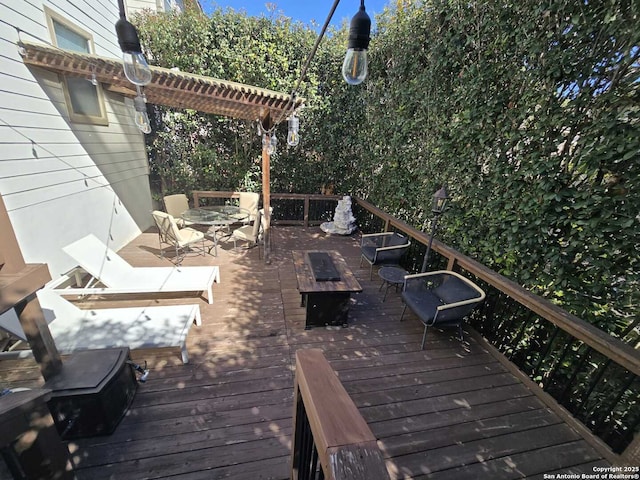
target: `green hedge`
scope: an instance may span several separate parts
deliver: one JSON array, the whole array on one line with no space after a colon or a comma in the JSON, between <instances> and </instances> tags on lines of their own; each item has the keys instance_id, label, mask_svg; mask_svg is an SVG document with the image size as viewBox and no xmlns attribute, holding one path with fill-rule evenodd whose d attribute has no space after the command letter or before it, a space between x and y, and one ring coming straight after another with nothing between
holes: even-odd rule
<instances>
[{"instance_id":1,"label":"green hedge","mask_svg":"<svg viewBox=\"0 0 640 480\"><path fill-rule=\"evenodd\" d=\"M637 343L632 327L638 316L638 264L640 193L640 155L638 59L639 52L638 3L628 2L513 2L405 1L400 8L378 20L380 28L372 49L371 76L364 91L368 118L375 119L367 133L372 150L364 160L372 167L379 166L367 195L375 204L403 216L416 226L428 224L430 195L444 182L453 196L453 207L442 219L442 235L446 242L586 319Z\"/></svg>"}]
</instances>

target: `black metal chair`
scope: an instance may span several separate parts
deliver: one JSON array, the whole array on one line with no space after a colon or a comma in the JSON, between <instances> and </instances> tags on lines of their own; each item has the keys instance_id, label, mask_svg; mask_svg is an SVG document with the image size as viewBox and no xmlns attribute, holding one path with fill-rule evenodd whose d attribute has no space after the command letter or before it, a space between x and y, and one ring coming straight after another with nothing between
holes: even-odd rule
<instances>
[{"instance_id":1,"label":"black metal chair","mask_svg":"<svg viewBox=\"0 0 640 480\"><path fill-rule=\"evenodd\" d=\"M370 281L372 278L373 265L399 265L401 258L411 244L407 237L395 232L383 232L385 233L365 234L362 235L361 244L361 254L360 267L363 260L367 261L370 265Z\"/></svg>"},{"instance_id":2,"label":"black metal chair","mask_svg":"<svg viewBox=\"0 0 640 480\"><path fill-rule=\"evenodd\" d=\"M425 326L421 346L423 350L426 338L427 328L432 326L439 327L458 327L460 341L463 339L462 325L464 317L486 298L484 291L472 282L456 272L448 271L434 271L425 273L409 275L405 276L402 298L405 303L400 320L402 321L407 307L416 314Z\"/></svg>"}]
</instances>

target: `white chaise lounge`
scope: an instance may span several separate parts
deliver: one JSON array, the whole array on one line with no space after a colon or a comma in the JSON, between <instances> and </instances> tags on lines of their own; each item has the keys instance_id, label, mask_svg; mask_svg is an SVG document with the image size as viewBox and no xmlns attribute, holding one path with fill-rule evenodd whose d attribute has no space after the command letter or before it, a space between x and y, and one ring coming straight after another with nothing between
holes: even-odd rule
<instances>
[{"instance_id":1,"label":"white chaise lounge","mask_svg":"<svg viewBox=\"0 0 640 480\"><path fill-rule=\"evenodd\" d=\"M61 353L68 353L78 350L128 346L132 349L149 348L180 347L182 360L185 364L189 361L186 345L186 338L192 324L201 325L200 310L198 304L162 306L98 309L82 310L61 296L57 291L44 288L36 293L56 346Z\"/></svg>"},{"instance_id":2,"label":"white chaise lounge","mask_svg":"<svg viewBox=\"0 0 640 480\"><path fill-rule=\"evenodd\" d=\"M16 337L23 341L27 341L26 335L23 330L18 317L14 309L11 309L0 315L0 330L3 330Z\"/></svg>"},{"instance_id":3,"label":"white chaise lounge","mask_svg":"<svg viewBox=\"0 0 640 480\"><path fill-rule=\"evenodd\" d=\"M213 297L212 286L214 281L220 283L220 275L218 266L134 267L94 236L91 234L64 247L64 251L73 258L84 271L93 277L87 288L64 290L69 293L100 294L155 293L198 291L206 291L208 303L213 304ZM99 282L103 286L95 287L95 282Z\"/></svg>"}]
</instances>

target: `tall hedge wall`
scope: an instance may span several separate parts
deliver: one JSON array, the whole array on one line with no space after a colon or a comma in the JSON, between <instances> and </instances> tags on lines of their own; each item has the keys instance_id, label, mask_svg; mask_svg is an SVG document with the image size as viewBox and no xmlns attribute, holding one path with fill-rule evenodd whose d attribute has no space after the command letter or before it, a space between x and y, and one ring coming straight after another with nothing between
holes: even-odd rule
<instances>
[{"instance_id":1,"label":"tall hedge wall","mask_svg":"<svg viewBox=\"0 0 640 480\"><path fill-rule=\"evenodd\" d=\"M531 2L405 1L382 19L372 49L371 77L363 90L367 107L368 128L363 132L371 152L361 160L373 174L362 193L383 208L394 211L416 225L428 224L430 195L444 182L453 196L453 208L441 219L446 242L541 294L564 305L578 315L621 335L629 333L638 320L638 287L640 215L639 43L639 3L627 1L587 2L563 1Z\"/></svg>"}]
</instances>

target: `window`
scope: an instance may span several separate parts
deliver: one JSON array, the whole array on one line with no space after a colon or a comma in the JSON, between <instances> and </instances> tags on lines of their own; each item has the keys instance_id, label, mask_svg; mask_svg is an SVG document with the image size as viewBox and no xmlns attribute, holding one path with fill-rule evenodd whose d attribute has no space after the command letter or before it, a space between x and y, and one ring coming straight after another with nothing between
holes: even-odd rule
<instances>
[{"instance_id":1,"label":"window","mask_svg":"<svg viewBox=\"0 0 640 480\"><path fill-rule=\"evenodd\" d=\"M183 0L164 0L164 11L167 12L176 11L180 13L180 12L184 11L184 5Z\"/></svg>"},{"instance_id":2,"label":"window","mask_svg":"<svg viewBox=\"0 0 640 480\"><path fill-rule=\"evenodd\" d=\"M108 125L104 102L102 89L100 85L93 85L86 77L63 77L63 88L71 122L104 125ZM74 25L55 12L45 6L45 13L54 45L63 49L87 53L93 53L93 40L91 34Z\"/></svg>"}]
</instances>

